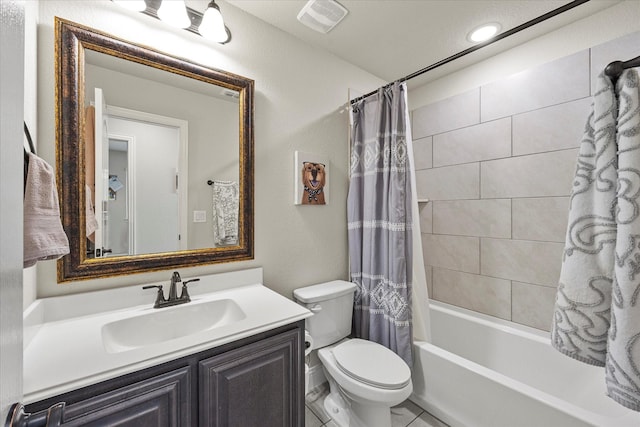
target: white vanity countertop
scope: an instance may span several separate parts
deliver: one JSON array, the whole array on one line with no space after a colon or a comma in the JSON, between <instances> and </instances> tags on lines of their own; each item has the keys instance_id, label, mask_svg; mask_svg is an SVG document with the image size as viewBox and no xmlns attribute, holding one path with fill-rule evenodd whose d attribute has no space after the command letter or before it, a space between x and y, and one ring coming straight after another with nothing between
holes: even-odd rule
<instances>
[{"instance_id":1,"label":"white vanity countertop","mask_svg":"<svg viewBox=\"0 0 640 427\"><path fill-rule=\"evenodd\" d=\"M154 289L142 290L142 285L117 289L36 300L25 312L24 387L24 403L31 403L63 393L221 345L304 319L312 315L308 310L262 285L262 269L252 269L234 273L200 276L201 281L188 284L192 301L186 304L158 309L152 308L156 293ZM103 341L103 326L114 321L161 311L178 310L182 307L223 299L233 300L246 316L218 327L193 333L180 337L135 348L116 351L107 349ZM165 296L169 287L165 286Z\"/></svg>"}]
</instances>

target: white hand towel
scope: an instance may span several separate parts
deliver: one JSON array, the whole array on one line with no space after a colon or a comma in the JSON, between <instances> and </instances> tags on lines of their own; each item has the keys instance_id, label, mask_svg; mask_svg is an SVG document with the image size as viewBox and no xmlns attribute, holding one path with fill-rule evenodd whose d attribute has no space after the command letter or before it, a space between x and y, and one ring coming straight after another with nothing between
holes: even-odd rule
<instances>
[{"instance_id":1,"label":"white hand towel","mask_svg":"<svg viewBox=\"0 0 640 427\"><path fill-rule=\"evenodd\" d=\"M69 253L69 242L61 224L59 204L53 168L43 160L29 152L29 163L27 180L23 204L24 214L24 228L23 259L24 267L30 267L40 260L56 259Z\"/></svg>"},{"instance_id":2,"label":"white hand towel","mask_svg":"<svg viewBox=\"0 0 640 427\"><path fill-rule=\"evenodd\" d=\"M238 220L239 198L239 190L238 183L234 181L216 181L213 185L213 220L214 242L217 245L234 245L238 243Z\"/></svg>"}]
</instances>

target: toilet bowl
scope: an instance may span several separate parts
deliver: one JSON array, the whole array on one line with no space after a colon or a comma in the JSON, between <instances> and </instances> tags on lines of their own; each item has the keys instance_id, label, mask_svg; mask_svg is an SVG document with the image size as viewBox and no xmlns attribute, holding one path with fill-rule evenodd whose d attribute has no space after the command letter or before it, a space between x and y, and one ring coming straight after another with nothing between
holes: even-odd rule
<instances>
[{"instance_id":1,"label":"toilet bowl","mask_svg":"<svg viewBox=\"0 0 640 427\"><path fill-rule=\"evenodd\" d=\"M359 339L350 339L333 346L323 348L318 351L318 355L325 369L341 388L351 399L373 404L378 404L392 406L399 404L407 398L412 391L411 372L405 362L394 353L382 346L373 342Z\"/></svg>"},{"instance_id":2,"label":"toilet bowl","mask_svg":"<svg viewBox=\"0 0 640 427\"><path fill-rule=\"evenodd\" d=\"M360 339L347 339L351 329L351 314L355 284L343 281L333 281L327 283L294 290L294 298L314 312L314 316L306 320L306 327L314 340L322 366L330 386L330 392L323 402L327 413L339 427L391 427L390 408L408 398L412 391L411 373L409 368L401 358L389 349L377 343Z\"/></svg>"},{"instance_id":3,"label":"toilet bowl","mask_svg":"<svg viewBox=\"0 0 640 427\"><path fill-rule=\"evenodd\" d=\"M318 355L323 365L331 390L324 403L325 409L340 427L391 427L390 408L404 401L412 393L411 372L405 362L394 353L379 344L359 339L343 340L336 345L323 348L318 351Z\"/></svg>"}]
</instances>

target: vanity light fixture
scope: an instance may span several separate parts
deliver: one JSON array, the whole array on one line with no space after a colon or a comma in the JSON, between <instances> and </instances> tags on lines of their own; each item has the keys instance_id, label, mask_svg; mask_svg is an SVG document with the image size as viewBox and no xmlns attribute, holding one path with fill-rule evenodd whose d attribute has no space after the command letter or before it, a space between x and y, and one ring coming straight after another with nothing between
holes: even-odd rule
<instances>
[{"instance_id":1,"label":"vanity light fixture","mask_svg":"<svg viewBox=\"0 0 640 427\"><path fill-rule=\"evenodd\" d=\"M157 11L157 15L159 19L175 27L184 29L189 27L191 25L191 21L187 13L186 6L183 0L163 0L160 7Z\"/></svg>"},{"instance_id":2,"label":"vanity light fixture","mask_svg":"<svg viewBox=\"0 0 640 427\"><path fill-rule=\"evenodd\" d=\"M203 17L200 25L198 28L200 34L204 37L220 43L224 42L228 39L228 35L226 29L223 18L218 5L212 0L208 5Z\"/></svg>"},{"instance_id":3,"label":"vanity light fixture","mask_svg":"<svg viewBox=\"0 0 640 427\"><path fill-rule=\"evenodd\" d=\"M467 40L473 43L477 43L482 42L488 40L500 32L501 26L499 23L489 23L478 27L471 31L467 36Z\"/></svg>"},{"instance_id":4,"label":"vanity light fixture","mask_svg":"<svg viewBox=\"0 0 640 427\"><path fill-rule=\"evenodd\" d=\"M181 28L221 44L225 44L231 41L231 33L229 29L225 24L219 7L214 0L210 1L204 14L191 8L186 6L184 0L112 0L112 2L130 10L135 10L160 20L176 27Z\"/></svg>"}]
</instances>

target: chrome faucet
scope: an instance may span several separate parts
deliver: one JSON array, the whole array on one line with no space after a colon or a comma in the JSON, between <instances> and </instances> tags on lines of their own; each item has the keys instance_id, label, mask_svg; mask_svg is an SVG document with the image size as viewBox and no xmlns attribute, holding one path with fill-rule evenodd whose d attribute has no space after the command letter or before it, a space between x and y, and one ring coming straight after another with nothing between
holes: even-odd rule
<instances>
[{"instance_id":1,"label":"chrome faucet","mask_svg":"<svg viewBox=\"0 0 640 427\"><path fill-rule=\"evenodd\" d=\"M153 307L156 308L160 308L187 303L191 301L188 291L187 286L188 283L201 280L198 278L186 281L182 281L179 274L176 270L172 275L170 283L169 295L167 299L164 298L163 285L153 285L143 286L143 289L157 288L158 290L156 300ZM181 294L179 298L177 295L177 285L178 281L182 283Z\"/></svg>"}]
</instances>

